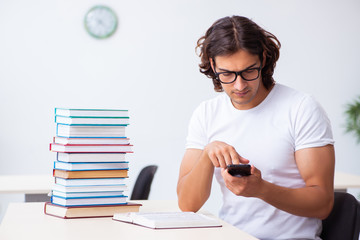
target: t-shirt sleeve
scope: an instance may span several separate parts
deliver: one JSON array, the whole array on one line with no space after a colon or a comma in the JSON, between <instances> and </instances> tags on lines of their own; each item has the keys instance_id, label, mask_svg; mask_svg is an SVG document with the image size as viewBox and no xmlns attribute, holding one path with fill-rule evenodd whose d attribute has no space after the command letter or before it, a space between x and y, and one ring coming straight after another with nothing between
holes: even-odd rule
<instances>
[{"instance_id":1,"label":"t-shirt sleeve","mask_svg":"<svg viewBox=\"0 0 360 240\"><path fill-rule=\"evenodd\" d=\"M317 147L321 147L330 144L334 144L330 121L326 113L317 101L310 96L308 96L303 99L298 109L295 124L295 151L306 148Z\"/></svg>"},{"instance_id":2,"label":"t-shirt sleeve","mask_svg":"<svg viewBox=\"0 0 360 240\"><path fill-rule=\"evenodd\" d=\"M188 134L186 140L186 149L192 148L199 149L204 149L207 143L207 139L205 127L205 104L204 102L198 106L193 113L188 128Z\"/></svg>"}]
</instances>

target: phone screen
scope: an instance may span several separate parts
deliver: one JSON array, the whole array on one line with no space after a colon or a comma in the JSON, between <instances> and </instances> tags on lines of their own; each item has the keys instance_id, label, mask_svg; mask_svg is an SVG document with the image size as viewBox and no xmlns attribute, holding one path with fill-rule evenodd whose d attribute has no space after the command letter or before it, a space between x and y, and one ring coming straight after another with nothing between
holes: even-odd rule
<instances>
[{"instance_id":1,"label":"phone screen","mask_svg":"<svg viewBox=\"0 0 360 240\"><path fill-rule=\"evenodd\" d=\"M247 176L251 175L251 165L249 164L231 164L226 166L227 169L229 174L233 176L241 177L243 176Z\"/></svg>"}]
</instances>

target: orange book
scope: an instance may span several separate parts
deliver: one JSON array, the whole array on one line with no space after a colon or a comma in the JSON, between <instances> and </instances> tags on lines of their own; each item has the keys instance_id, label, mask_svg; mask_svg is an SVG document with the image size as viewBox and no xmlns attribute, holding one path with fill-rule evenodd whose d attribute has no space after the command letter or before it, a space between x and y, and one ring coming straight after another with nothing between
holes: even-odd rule
<instances>
[{"instance_id":1,"label":"orange book","mask_svg":"<svg viewBox=\"0 0 360 240\"><path fill-rule=\"evenodd\" d=\"M119 170L98 170L78 171L69 171L57 169L53 169L53 176L56 177L68 179L80 179L85 178L83 179L90 178L124 178L128 177L128 171L127 169Z\"/></svg>"}]
</instances>

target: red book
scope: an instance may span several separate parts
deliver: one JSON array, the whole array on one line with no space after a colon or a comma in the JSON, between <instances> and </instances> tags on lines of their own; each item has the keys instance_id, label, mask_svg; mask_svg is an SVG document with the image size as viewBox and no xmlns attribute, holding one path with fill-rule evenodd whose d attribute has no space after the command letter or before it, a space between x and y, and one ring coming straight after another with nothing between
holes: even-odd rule
<instances>
[{"instance_id":1,"label":"red book","mask_svg":"<svg viewBox=\"0 0 360 240\"><path fill-rule=\"evenodd\" d=\"M86 206L66 207L50 203L49 201L44 204L44 212L45 214L61 218L69 219L74 218L80 218L103 217L112 217L115 213L134 212L138 212L141 204L134 203L128 202L127 204L115 205L106 205Z\"/></svg>"}]
</instances>

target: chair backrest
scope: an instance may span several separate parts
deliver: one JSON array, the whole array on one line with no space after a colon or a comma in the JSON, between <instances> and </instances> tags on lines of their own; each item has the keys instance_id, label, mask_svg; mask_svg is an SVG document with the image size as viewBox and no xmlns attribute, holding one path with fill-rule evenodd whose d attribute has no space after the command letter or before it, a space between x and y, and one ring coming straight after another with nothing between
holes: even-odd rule
<instances>
[{"instance_id":1,"label":"chair backrest","mask_svg":"<svg viewBox=\"0 0 360 240\"><path fill-rule=\"evenodd\" d=\"M155 165L151 165L143 168L140 172L135 183L130 200L147 200L149 195L151 186L153 179L158 167Z\"/></svg>"},{"instance_id":2,"label":"chair backrest","mask_svg":"<svg viewBox=\"0 0 360 240\"><path fill-rule=\"evenodd\" d=\"M360 222L360 205L356 198L352 195L348 193L344 192L334 192L334 205L333 209L328 217L322 221L323 225L323 229L320 237L324 240L359 240Z\"/></svg>"}]
</instances>

